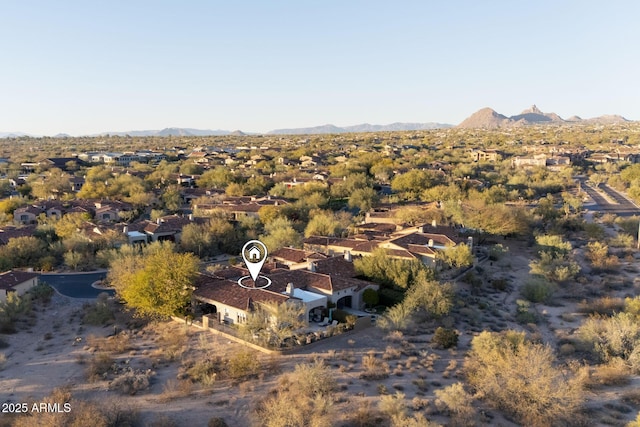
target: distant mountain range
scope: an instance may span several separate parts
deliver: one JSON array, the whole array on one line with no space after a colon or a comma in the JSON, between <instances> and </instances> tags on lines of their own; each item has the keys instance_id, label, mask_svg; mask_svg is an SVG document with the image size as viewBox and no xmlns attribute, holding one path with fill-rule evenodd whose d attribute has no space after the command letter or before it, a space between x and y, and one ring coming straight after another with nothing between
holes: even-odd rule
<instances>
[{"instance_id":1,"label":"distant mountain range","mask_svg":"<svg viewBox=\"0 0 640 427\"><path fill-rule=\"evenodd\" d=\"M489 129L503 127L520 126L536 124L563 124L581 123L608 124L630 122L625 118L618 115L606 115L585 120L575 115L566 120L554 113L544 113L534 105L516 116L507 117L490 108L483 108L470 116L456 127L463 128L485 128ZM398 122L385 125L363 124L341 127L330 124L320 126L300 128L277 129L265 133L270 135L281 134L297 135L308 134L332 134L370 132L425 130L451 128L455 125L431 122L423 123L403 123ZM232 135L239 136L260 134L239 131L215 130L170 127L160 130L135 130L123 132L104 132L87 136L133 136L137 137L150 136L217 136ZM24 136L39 137L41 136L21 132L0 132L0 138L16 138ZM58 138L71 137L67 134L62 133L54 136Z\"/></svg>"},{"instance_id":2,"label":"distant mountain range","mask_svg":"<svg viewBox=\"0 0 640 427\"><path fill-rule=\"evenodd\" d=\"M321 126L304 128L278 129L267 132L267 134L319 134L393 131L423 130L443 128L450 128L454 125L435 123L394 123L386 125L374 125L365 123L365 124L343 127L339 127L329 124ZM246 133L239 130L232 131L224 130L207 130L188 128L177 128L173 127L160 130L135 130L123 132L104 132L87 136L133 136L137 137L150 136L214 136L233 135L238 136L251 135L255 135L260 133ZM41 135L34 135L21 132L0 132L0 138L15 138L23 136L28 136L37 137ZM54 137L70 137L66 134L59 134Z\"/></svg>"},{"instance_id":3,"label":"distant mountain range","mask_svg":"<svg viewBox=\"0 0 640 427\"><path fill-rule=\"evenodd\" d=\"M522 126L540 124L561 124L565 123L570 124L574 123L597 124L608 124L630 122L625 118L618 115L606 115L588 119L582 119L576 115L566 120L555 113L543 113L535 104L533 106L519 114L509 117L499 113L490 108L483 108L473 114L457 126L460 128L483 128L488 129L504 127Z\"/></svg>"},{"instance_id":4,"label":"distant mountain range","mask_svg":"<svg viewBox=\"0 0 640 427\"><path fill-rule=\"evenodd\" d=\"M0 132L0 138L16 138L24 136L33 136L22 132Z\"/></svg>"},{"instance_id":5,"label":"distant mountain range","mask_svg":"<svg viewBox=\"0 0 640 427\"><path fill-rule=\"evenodd\" d=\"M386 125L373 125L368 123L344 127L340 127L330 124L320 126L303 128L278 129L268 132L268 134L322 134L345 133L373 132L390 131L431 130L429 129L450 128L454 125L437 123L401 123L397 122Z\"/></svg>"}]
</instances>

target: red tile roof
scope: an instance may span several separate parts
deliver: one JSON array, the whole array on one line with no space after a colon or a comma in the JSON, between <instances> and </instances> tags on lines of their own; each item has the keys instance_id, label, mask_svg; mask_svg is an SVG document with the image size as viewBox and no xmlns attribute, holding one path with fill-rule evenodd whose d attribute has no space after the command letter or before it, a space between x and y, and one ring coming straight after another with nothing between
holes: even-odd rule
<instances>
[{"instance_id":1,"label":"red tile roof","mask_svg":"<svg viewBox=\"0 0 640 427\"><path fill-rule=\"evenodd\" d=\"M36 228L36 225L31 225L20 228L11 227L7 227L0 229L0 244L4 245L8 243L10 239L19 237L23 237L32 236Z\"/></svg>"},{"instance_id":2,"label":"red tile roof","mask_svg":"<svg viewBox=\"0 0 640 427\"><path fill-rule=\"evenodd\" d=\"M270 256L274 259L278 259L295 263L301 263L305 261L308 257L308 256L313 254L315 252L308 251L292 248L281 248L271 253Z\"/></svg>"},{"instance_id":3,"label":"red tile roof","mask_svg":"<svg viewBox=\"0 0 640 427\"><path fill-rule=\"evenodd\" d=\"M270 302L281 303L288 300L289 297L270 290L262 289L247 289L240 286L236 281L222 279L201 275L196 280L196 289L193 295L197 299L214 304L217 302L246 311L253 310L253 304L257 302Z\"/></svg>"},{"instance_id":4,"label":"red tile roof","mask_svg":"<svg viewBox=\"0 0 640 427\"><path fill-rule=\"evenodd\" d=\"M11 270L0 274L0 289L9 290L27 281L39 276L38 273L19 271Z\"/></svg>"}]
</instances>

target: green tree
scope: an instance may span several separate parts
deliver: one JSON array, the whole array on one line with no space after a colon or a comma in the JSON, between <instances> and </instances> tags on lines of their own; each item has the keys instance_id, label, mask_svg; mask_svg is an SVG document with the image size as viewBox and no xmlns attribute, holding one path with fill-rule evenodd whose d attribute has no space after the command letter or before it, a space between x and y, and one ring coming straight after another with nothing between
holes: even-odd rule
<instances>
[{"instance_id":1,"label":"green tree","mask_svg":"<svg viewBox=\"0 0 640 427\"><path fill-rule=\"evenodd\" d=\"M65 194L71 193L70 176L58 168L52 168L41 176L32 175L33 179L29 182L32 188L32 194L36 197L42 199L46 199L50 197L60 198Z\"/></svg>"},{"instance_id":2,"label":"green tree","mask_svg":"<svg viewBox=\"0 0 640 427\"><path fill-rule=\"evenodd\" d=\"M38 267L42 258L49 255L48 246L44 241L32 236L11 238L5 246L0 247L0 258L7 260L10 267Z\"/></svg>"},{"instance_id":3,"label":"green tree","mask_svg":"<svg viewBox=\"0 0 640 427\"><path fill-rule=\"evenodd\" d=\"M109 274L109 279L122 299L141 316L164 318L179 314L190 301L193 289L193 283L198 270L198 258L191 254L175 253L173 245L162 244L150 247L141 256L130 252L118 258L112 265Z\"/></svg>"},{"instance_id":4,"label":"green tree","mask_svg":"<svg viewBox=\"0 0 640 427\"><path fill-rule=\"evenodd\" d=\"M379 297L378 293L375 289L369 288L368 288L363 291L363 293L362 297L367 307L372 307L376 306L379 302Z\"/></svg>"},{"instance_id":5,"label":"green tree","mask_svg":"<svg viewBox=\"0 0 640 427\"><path fill-rule=\"evenodd\" d=\"M440 260L450 267L461 268L473 265L474 258L471 249L468 245L460 243L454 246L451 246L437 252L435 257Z\"/></svg>"},{"instance_id":6,"label":"green tree","mask_svg":"<svg viewBox=\"0 0 640 427\"><path fill-rule=\"evenodd\" d=\"M212 255L215 253L212 249L213 237L211 233L207 230L205 226L193 223L183 226L180 242L180 247L185 251L195 253L198 257Z\"/></svg>"},{"instance_id":7,"label":"green tree","mask_svg":"<svg viewBox=\"0 0 640 427\"><path fill-rule=\"evenodd\" d=\"M403 197L408 200L417 199L422 192L432 186L438 184L430 171L415 169L413 169L405 173L398 175L392 180L391 185L392 189L397 192L402 193Z\"/></svg>"},{"instance_id":8,"label":"green tree","mask_svg":"<svg viewBox=\"0 0 640 427\"><path fill-rule=\"evenodd\" d=\"M376 204L378 200L378 196L375 190L371 188L361 188L353 191L349 197L348 202L348 206L352 208L358 208L360 211L365 212L369 211Z\"/></svg>"},{"instance_id":9,"label":"green tree","mask_svg":"<svg viewBox=\"0 0 640 427\"><path fill-rule=\"evenodd\" d=\"M62 239L68 238L77 232L81 225L92 219L88 213L73 212L65 215L61 218L54 224L54 228L57 236Z\"/></svg>"},{"instance_id":10,"label":"green tree","mask_svg":"<svg viewBox=\"0 0 640 427\"><path fill-rule=\"evenodd\" d=\"M164 191L162 195L162 200L166 209L170 212L174 212L178 210L181 205L181 201L180 188L176 186L168 186Z\"/></svg>"},{"instance_id":11,"label":"green tree","mask_svg":"<svg viewBox=\"0 0 640 427\"><path fill-rule=\"evenodd\" d=\"M293 228L293 224L288 218L277 218L265 225L265 232L267 233L260 236L261 241L265 244L270 252L272 252L283 247L290 246L298 247L301 242L301 235Z\"/></svg>"},{"instance_id":12,"label":"green tree","mask_svg":"<svg viewBox=\"0 0 640 427\"><path fill-rule=\"evenodd\" d=\"M347 213L336 214L330 211L318 210L314 210L310 212L311 218L304 232L305 237L316 236L339 236L346 230L351 221L351 216Z\"/></svg>"},{"instance_id":13,"label":"green tree","mask_svg":"<svg viewBox=\"0 0 640 427\"><path fill-rule=\"evenodd\" d=\"M437 318L448 314L453 306L453 299L455 294L453 286L447 283L443 284L433 279L432 275L423 270L418 273L406 295L404 303L411 307L418 309L424 310L429 316Z\"/></svg>"},{"instance_id":14,"label":"green tree","mask_svg":"<svg viewBox=\"0 0 640 427\"><path fill-rule=\"evenodd\" d=\"M226 167L220 166L215 168L207 171L202 174L196 181L197 186L201 188L224 188L235 180L233 173Z\"/></svg>"}]
</instances>

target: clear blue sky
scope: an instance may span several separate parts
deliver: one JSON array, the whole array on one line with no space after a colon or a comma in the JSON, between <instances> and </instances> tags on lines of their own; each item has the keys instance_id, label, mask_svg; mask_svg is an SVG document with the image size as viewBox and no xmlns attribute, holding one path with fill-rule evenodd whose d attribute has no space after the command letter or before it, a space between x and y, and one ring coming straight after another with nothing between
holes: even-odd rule
<instances>
[{"instance_id":1,"label":"clear blue sky","mask_svg":"<svg viewBox=\"0 0 640 427\"><path fill-rule=\"evenodd\" d=\"M576 114L584 118L607 114L620 114L631 119L640 119L640 56L637 51L640 40L640 2L634 1L392 1L325 0L321 1L163 1L96 1L2 0L0 4L0 130L50 135L63 132L75 135L101 132L184 127L265 132L274 128L301 127L331 123L341 126L361 123L422 122L434 121L456 124L480 108L489 106L504 114L513 115L535 103L540 109L567 117Z\"/></svg>"}]
</instances>

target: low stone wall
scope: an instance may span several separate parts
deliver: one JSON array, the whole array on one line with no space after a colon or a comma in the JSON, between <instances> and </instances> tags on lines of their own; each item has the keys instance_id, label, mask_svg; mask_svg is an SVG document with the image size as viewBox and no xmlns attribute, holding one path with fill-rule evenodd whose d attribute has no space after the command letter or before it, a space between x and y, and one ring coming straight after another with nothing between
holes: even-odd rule
<instances>
[{"instance_id":1,"label":"low stone wall","mask_svg":"<svg viewBox=\"0 0 640 427\"><path fill-rule=\"evenodd\" d=\"M243 345L249 348L268 354L275 354L280 355L293 354L299 351L312 349L320 345L330 344L334 339L350 335L370 327L373 325L371 318L367 317L358 318L355 325L354 329L335 335L318 339L310 343L284 349L269 349L247 341L221 329L229 327L220 327L207 316L202 316L202 323L195 321L189 321L183 318L175 317L171 317L175 321L188 324L211 332Z\"/></svg>"}]
</instances>

